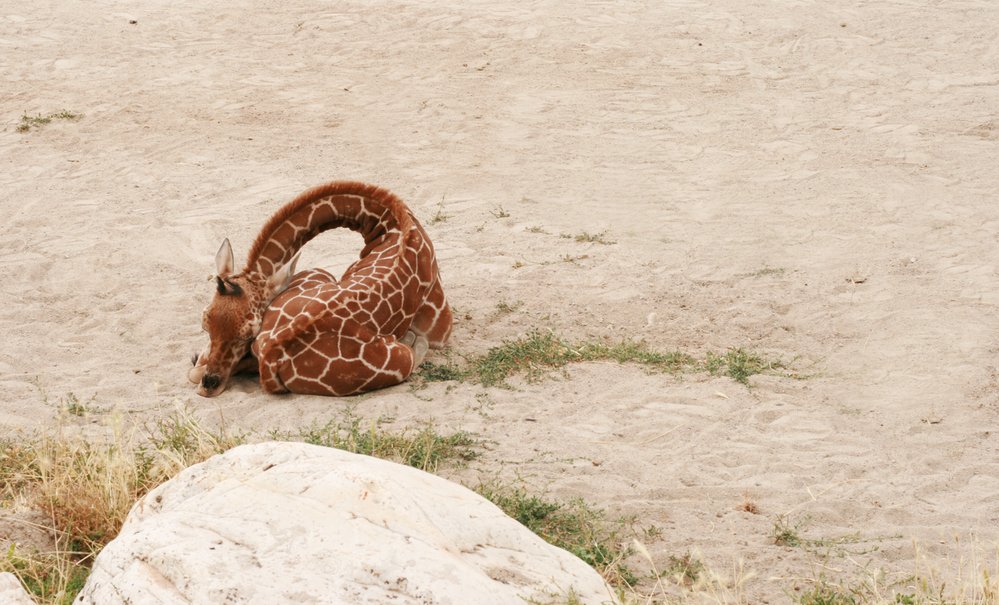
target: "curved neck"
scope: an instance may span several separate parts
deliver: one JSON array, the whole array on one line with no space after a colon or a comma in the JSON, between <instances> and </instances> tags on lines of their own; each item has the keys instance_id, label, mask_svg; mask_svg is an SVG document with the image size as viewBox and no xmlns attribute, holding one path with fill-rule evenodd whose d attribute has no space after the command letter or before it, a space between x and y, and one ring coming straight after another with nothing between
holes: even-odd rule
<instances>
[{"instance_id":1,"label":"curved neck","mask_svg":"<svg viewBox=\"0 0 999 605\"><path fill-rule=\"evenodd\" d=\"M365 250L389 233L405 233L413 226L413 219L408 209L394 194L378 187L357 182L339 181L316 187L303 193L277 211L264 226L252 246L244 271L268 277L290 261L307 242L323 231L343 227L359 232L365 239Z\"/></svg>"}]
</instances>

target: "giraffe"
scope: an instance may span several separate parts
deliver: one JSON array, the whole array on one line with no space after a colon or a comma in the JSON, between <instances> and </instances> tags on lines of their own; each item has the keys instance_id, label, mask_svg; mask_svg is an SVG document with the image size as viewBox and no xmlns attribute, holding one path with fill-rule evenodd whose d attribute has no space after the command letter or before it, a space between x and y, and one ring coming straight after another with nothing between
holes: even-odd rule
<instances>
[{"instance_id":1,"label":"giraffe","mask_svg":"<svg viewBox=\"0 0 999 605\"><path fill-rule=\"evenodd\" d=\"M443 291L433 247L423 227L399 198L385 189L359 182L336 181L309 189L282 207L267 221L251 247L244 269L236 274L231 243L225 238L216 255L215 295L203 314L203 328L209 335L209 342L195 358L188 376L200 396L213 397L224 391L231 376L236 372L256 369L265 392L347 396L403 382L423 360L429 348L440 348L447 342L452 326L452 314ZM300 247L323 231L344 226L361 234L365 243L358 260L338 279L322 268L294 273Z\"/></svg>"}]
</instances>

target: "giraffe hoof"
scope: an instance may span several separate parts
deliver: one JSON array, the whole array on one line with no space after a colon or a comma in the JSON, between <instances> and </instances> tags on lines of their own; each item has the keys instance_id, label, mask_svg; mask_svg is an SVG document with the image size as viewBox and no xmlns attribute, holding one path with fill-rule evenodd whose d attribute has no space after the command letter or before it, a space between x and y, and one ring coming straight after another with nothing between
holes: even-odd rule
<instances>
[{"instance_id":1,"label":"giraffe hoof","mask_svg":"<svg viewBox=\"0 0 999 605\"><path fill-rule=\"evenodd\" d=\"M428 339L422 335L416 335L412 347L414 354L414 369L422 364L427 354L429 347Z\"/></svg>"}]
</instances>

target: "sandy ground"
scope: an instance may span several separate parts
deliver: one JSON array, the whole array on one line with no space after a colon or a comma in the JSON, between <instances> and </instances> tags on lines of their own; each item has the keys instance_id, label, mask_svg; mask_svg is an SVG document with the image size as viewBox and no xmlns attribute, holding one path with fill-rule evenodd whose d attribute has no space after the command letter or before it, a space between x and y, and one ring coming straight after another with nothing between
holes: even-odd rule
<instances>
[{"instance_id":1,"label":"sandy ground","mask_svg":"<svg viewBox=\"0 0 999 605\"><path fill-rule=\"evenodd\" d=\"M749 602L781 602L818 573L858 577L863 567L908 574L927 562L957 561L969 545L994 549L999 541L999 151L999 5L989 0L954 2L536 2L363 2L203 3L39 2L0 1L0 281L0 421L7 436L64 422L99 422L115 408L145 419L164 415L179 405L251 430L291 429L334 417L351 405L363 417L392 416L401 426L432 418L442 427L472 430L492 444L472 471L518 477L558 498L578 497L663 531L649 546L660 563L689 550L723 573L742 560L755 574L742 586ZM252 380L242 380L216 400L199 399L185 379L190 354L201 347L200 312L209 297L213 255L223 237L231 237L239 257L270 212L307 187L338 177L387 186L409 202L434 239L446 288L458 315L452 346L457 353L477 353L536 327L570 338L643 339L656 348L698 354L742 346L786 361L810 378L754 377L751 390L724 377L654 375L615 363L574 366L565 376L509 389L437 384L416 392L407 385L350 400L265 396ZM300 266L345 267L361 246L356 234L337 231L309 243ZM843 549L776 547L770 535L778 515L788 514L814 539L860 534ZM21 116L64 111L84 115L18 133ZM60 406L74 397L94 410L86 419L60 419ZM602 233L611 244L575 242L580 233ZM746 494L759 505L760 515L735 510Z\"/></svg>"}]
</instances>

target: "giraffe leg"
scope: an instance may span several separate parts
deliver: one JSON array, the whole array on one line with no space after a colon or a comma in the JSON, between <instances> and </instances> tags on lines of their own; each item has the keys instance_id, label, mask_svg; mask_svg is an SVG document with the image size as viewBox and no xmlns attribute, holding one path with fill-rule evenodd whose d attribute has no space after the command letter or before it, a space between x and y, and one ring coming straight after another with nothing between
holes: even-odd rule
<instances>
[{"instance_id":1,"label":"giraffe leg","mask_svg":"<svg viewBox=\"0 0 999 605\"><path fill-rule=\"evenodd\" d=\"M273 349L282 348L283 352L272 350L261 365L261 385L269 392L290 392L305 394L347 396L399 384L409 377L416 366L414 349L391 336L378 336L364 340L348 337L335 333L325 333L320 336L312 335Z\"/></svg>"},{"instance_id":2,"label":"giraffe leg","mask_svg":"<svg viewBox=\"0 0 999 605\"><path fill-rule=\"evenodd\" d=\"M261 342L259 338L255 344L259 357L259 381L264 391L273 394L289 393L289 389L285 385L281 378L282 367L287 364L288 359L279 346L272 341Z\"/></svg>"},{"instance_id":3,"label":"giraffe leg","mask_svg":"<svg viewBox=\"0 0 999 605\"><path fill-rule=\"evenodd\" d=\"M412 331L426 336L430 348L437 349L441 348L446 344L451 332L453 321L453 316L439 280L435 280L423 304L414 317L411 327Z\"/></svg>"},{"instance_id":4,"label":"giraffe leg","mask_svg":"<svg viewBox=\"0 0 999 605\"><path fill-rule=\"evenodd\" d=\"M259 370L258 365L258 361L252 352L248 352L236 365L233 371L233 375L241 373L258 373Z\"/></svg>"}]
</instances>

